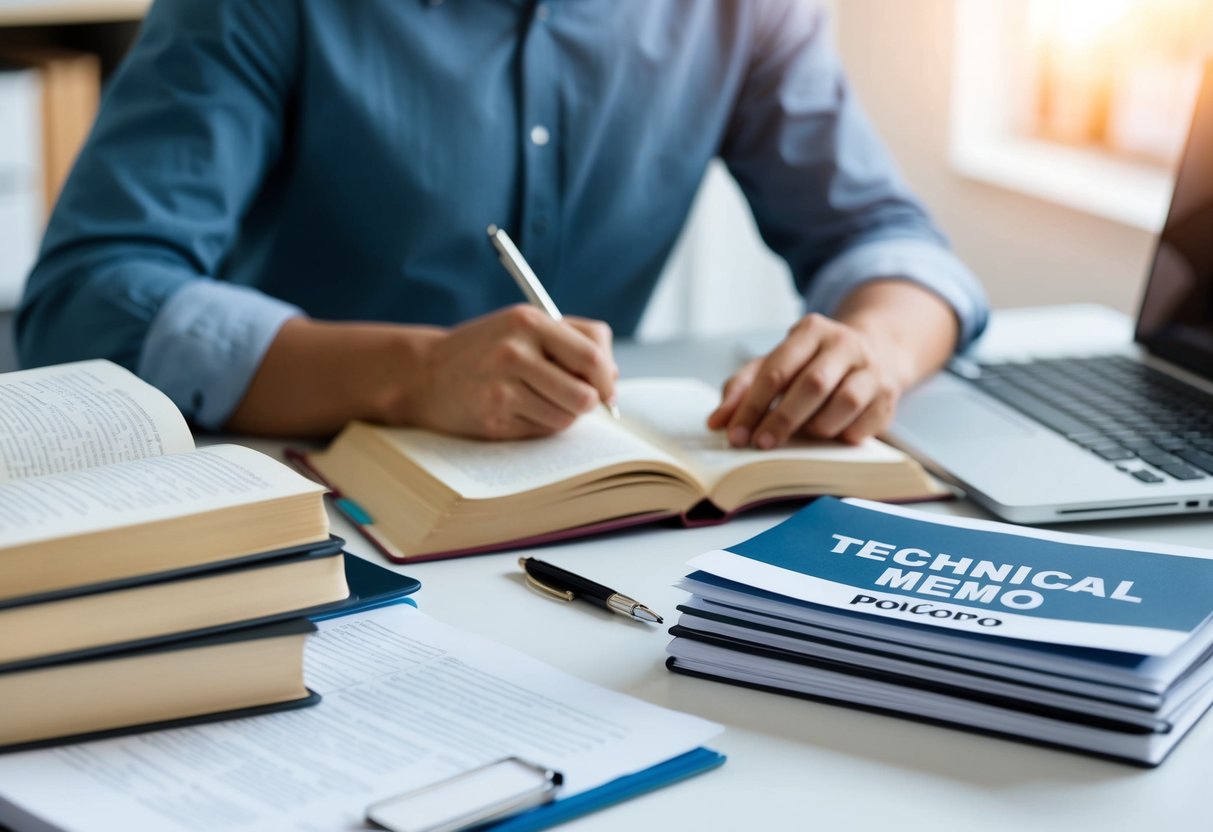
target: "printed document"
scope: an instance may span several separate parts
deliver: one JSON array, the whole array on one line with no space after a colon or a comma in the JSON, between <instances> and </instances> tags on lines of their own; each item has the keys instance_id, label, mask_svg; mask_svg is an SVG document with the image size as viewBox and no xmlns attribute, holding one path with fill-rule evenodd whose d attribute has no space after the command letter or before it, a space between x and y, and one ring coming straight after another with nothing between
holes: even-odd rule
<instances>
[{"instance_id":1,"label":"printed document","mask_svg":"<svg viewBox=\"0 0 1213 832\"><path fill-rule=\"evenodd\" d=\"M651 767L704 744L722 730L717 724L655 706L574 678L525 655L439 623L402 604L318 624L321 632L310 641L306 659L307 683L324 697L317 707L0 757L0 822L16 829L127 830L299 830L307 832L362 829L366 805L512 754L565 773L562 798Z\"/></svg>"}]
</instances>

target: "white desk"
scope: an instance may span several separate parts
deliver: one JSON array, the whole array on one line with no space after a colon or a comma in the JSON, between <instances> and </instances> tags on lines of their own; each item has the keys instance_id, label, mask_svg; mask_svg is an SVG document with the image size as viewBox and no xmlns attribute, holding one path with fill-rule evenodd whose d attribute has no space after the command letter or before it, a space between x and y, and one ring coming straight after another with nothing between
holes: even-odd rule
<instances>
[{"instance_id":1,"label":"white desk","mask_svg":"<svg viewBox=\"0 0 1213 832\"><path fill-rule=\"evenodd\" d=\"M1213 796L1207 791L1213 759L1213 714L1196 727L1161 768L1149 771L1017 743L674 675L663 667L666 629L633 623L590 606L549 601L524 587L515 551L399 568L423 581L418 606L433 617L506 643L581 677L655 703L693 713L729 726L714 746L730 758L721 769L585 818L567 828L582 830L743 829L972 830L1213 830ZM653 528L530 551L633 595L672 620L683 594L671 587L693 555L751 537L786 515L772 512L743 517L723 526L696 530ZM623 375L691 374L718 381L739 358L732 344L619 348ZM1185 518L1171 521L1139 521L1070 527L1091 533L1201 545L1213 545L1213 520ZM384 562L346 523L337 519L334 530L347 538L350 551ZM960 502L928 506L933 511L976 514L978 510Z\"/></svg>"}]
</instances>

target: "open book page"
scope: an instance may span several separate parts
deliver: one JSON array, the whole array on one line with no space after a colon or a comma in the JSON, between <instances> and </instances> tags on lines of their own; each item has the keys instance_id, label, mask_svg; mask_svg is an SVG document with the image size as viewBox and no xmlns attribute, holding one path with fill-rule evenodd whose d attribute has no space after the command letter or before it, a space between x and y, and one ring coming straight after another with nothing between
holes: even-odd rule
<instances>
[{"instance_id":1,"label":"open book page","mask_svg":"<svg viewBox=\"0 0 1213 832\"><path fill-rule=\"evenodd\" d=\"M323 491L321 487L267 456L240 446L222 445L186 453L145 458L106 466L0 483L0 546L13 546L222 509L248 503Z\"/></svg>"},{"instance_id":2,"label":"open book page","mask_svg":"<svg viewBox=\"0 0 1213 832\"><path fill-rule=\"evenodd\" d=\"M563 772L566 781L558 797L567 797L665 761L702 745L720 732L720 726L580 681L525 655L438 623L409 606L395 606L322 623L306 649L306 679L324 698L318 707L58 748L0 756L0 823L12 818L3 811L17 804L59 828L106 830L158 829L203 832L225 830L362 830L364 810L370 804L512 754Z\"/></svg>"},{"instance_id":3,"label":"open book page","mask_svg":"<svg viewBox=\"0 0 1213 832\"><path fill-rule=\"evenodd\" d=\"M0 482L82 469L190 450L194 445L187 424L178 410L164 394L119 366L100 359L0 375Z\"/></svg>"},{"instance_id":4,"label":"open book page","mask_svg":"<svg viewBox=\"0 0 1213 832\"><path fill-rule=\"evenodd\" d=\"M681 467L670 455L624 429L599 408L579 418L567 431L545 438L513 441L487 442L450 437L421 430L403 429L383 430L383 436L423 468L467 499L488 499L541 488L618 464L656 461L674 467Z\"/></svg>"},{"instance_id":5,"label":"open book page","mask_svg":"<svg viewBox=\"0 0 1213 832\"><path fill-rule=\"evenodd\" d=\"M786 447L768 451L731 448L723 432L711 432L706 426L707 417L720 402L720 392L705 383L694 379L668 378L664 379L627 379L618 384L619 405L626 425L675 456L703 483L705 491L711 493L726 474L749 464L786 460L803 461L897 462L905 457L902 453L874 439L854 447L834 442L794 441Z\"/></svg>"}]
</instances>

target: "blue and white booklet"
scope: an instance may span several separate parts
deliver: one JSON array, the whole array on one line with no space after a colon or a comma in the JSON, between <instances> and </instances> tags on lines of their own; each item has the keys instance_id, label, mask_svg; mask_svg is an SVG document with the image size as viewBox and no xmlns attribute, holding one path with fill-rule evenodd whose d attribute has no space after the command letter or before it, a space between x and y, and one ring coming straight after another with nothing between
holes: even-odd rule
<instances>
[{"instance_id":1,"label":"blue and white booklet","mask_svg":"<svg viewBox=\"0 0 1213 832\"><path fill-rule=\"evenodd\" d=\"M880 503L822 498L770 531L724 550L705 553L689 562L691 567L734 582L827 607L970 633L1148 655L1168 655L1184 644L1213 612L1213 555L1211 551L1068 534L958 517L934 515Z\"/></svg>"},{"instance_id":2,"label":"blue and white booklet","mask_svg":"<svg viewBox=\"0 0 1213 832\"><path fill-rule=\"evenodd\" d=\"M688 563L694 571L679 583L689 593L669 649L671 670L971 728L1156 765L1213 702L1213 665L1206 657L1213 645L1213 552L1045 531L854 500L822 498L773 529L727 549L705 553Z\"/></svg>"}]
</instances>

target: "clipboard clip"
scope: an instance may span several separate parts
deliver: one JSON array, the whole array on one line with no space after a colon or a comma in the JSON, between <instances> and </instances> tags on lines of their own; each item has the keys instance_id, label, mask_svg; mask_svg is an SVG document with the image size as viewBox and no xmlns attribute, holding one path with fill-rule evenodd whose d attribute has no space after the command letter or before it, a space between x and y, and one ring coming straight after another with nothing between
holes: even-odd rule
<instances>
[{"instance_id":1,"label":"clipboard clip","mask_svg":"<svg viewBox=\"0 0 1213 832\"><path fill-rule=\"evenodd\" d=\"M553 800L563 781L563 774L512 755L413 790L378 801L367 808L366 819L372 827L390 832L456 832L502 819Z\"/></svg>"}]
</instances>

